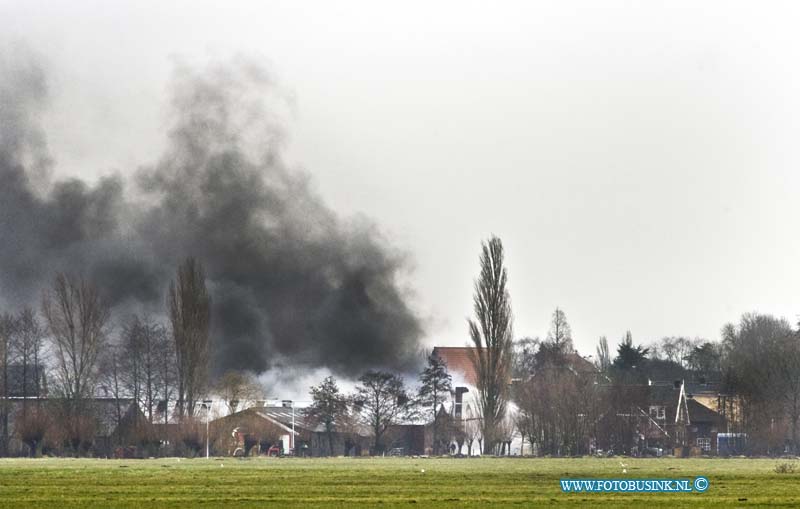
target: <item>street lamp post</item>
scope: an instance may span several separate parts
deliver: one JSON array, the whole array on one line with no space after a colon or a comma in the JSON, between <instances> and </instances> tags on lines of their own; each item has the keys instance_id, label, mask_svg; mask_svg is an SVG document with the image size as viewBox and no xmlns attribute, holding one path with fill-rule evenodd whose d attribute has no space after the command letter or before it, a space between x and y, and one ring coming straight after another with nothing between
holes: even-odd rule
<instances>
[{"instance_id":1,"label":"street lamp post","mask_svg":"<svg viewBox=\"0 0 800 509\"><path fill-rule=\"evenodd\" d=\"M291 431L289 447L290 448L290 452L293 456L295 453L295 410L294 403L298 402L303 403L309 403L309 401L281 400L281 404L285 409L288 405L291 409Z\"/></svg>"},{"instance_id":2,"label":"street lamp post","mask_svg":"<svg viewBox=\"0 0 800 509\"><path fill-rule=\"evenodd\" d=\"M206 409L206 458L209 459L210 457L210 442L209 429L210 411L210 407L213 400L204 400L203 405Z\"/></svg>"},{"instance_id":3,"label":"street lamp post","mask_svg":"<svg viewBox=\"0 0 800 509\"><path fill-rule=\"evenodd\" d=\"M291 401L292 415L292 423L291 446L291 453L293 456L296 455L295 446L295 420L294 401Z\"/></svg>"}]
</instances>

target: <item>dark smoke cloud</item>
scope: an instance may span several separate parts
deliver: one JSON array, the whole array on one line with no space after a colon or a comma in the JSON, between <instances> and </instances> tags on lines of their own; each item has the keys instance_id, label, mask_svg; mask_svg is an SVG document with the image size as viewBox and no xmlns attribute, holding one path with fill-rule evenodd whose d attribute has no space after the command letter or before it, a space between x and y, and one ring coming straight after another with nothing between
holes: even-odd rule
<instances>
[{"instance_id":1,"label":"dark smoke cloud","mask_svg":"<svg viewBox=\"0 0 800 509\"><path fill-rule=\"evenodd\" d=\"M78 178L44 183L51 164L37 118L47 99L45 74L33 58L5 58L0 51L0 296L8 305L35 304L39 292L58 270L84 273L101 285L119 314L138 309L162 310L166 286L181 258L193 254L205 263L213 302L214 370L243 369L262 372L276 365L322 366L349 377L371 366L408 370L417 362L421 328L398 279L405 270L404 256L390 247L373 224L365 219L342 220L311 191L306 175L286 168L279 157L282 133L269 101L280 102L281 95L262 68L242 59L200 70L178 65L173 81L168 149L150 167L139 169L132 184L115 175L90 185Z\"/></svg>"}]
</instances>

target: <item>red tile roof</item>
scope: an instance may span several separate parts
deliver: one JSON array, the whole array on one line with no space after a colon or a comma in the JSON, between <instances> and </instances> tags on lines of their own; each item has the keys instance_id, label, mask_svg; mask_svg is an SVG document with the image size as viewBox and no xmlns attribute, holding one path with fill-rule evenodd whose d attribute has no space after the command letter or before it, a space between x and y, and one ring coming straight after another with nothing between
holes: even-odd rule
<instances>
[{"instance_id":1,"label":"red tile roof","mask_svg":"<svg viewBox=\"0 0 800 509\"><path fill-rule=\"evenodd\" d=\"M475 347L442 347L438 346L433 348L433 354L436 355L447 364L448 372L453 376L456 383L463 381L473 386L477 386L477 372L473 363L472 356L476 349ZM574 372L587 373L597 373L597 368L589 361L576 352L567 354L567 361L569 365Z\"/></svg>"},{"instance_id":2,"label":"red tile roof","mask_svg":"<svg viewBox=\"0 0 800 509\"><path fill-rule=\"evenodd\" d=\"M437 356L447 364L448 372L455 378L454 382L463 381L473 386L477 386L477 374L472 359L472 352L476 351L474 347L434 347L433 354Z\"/></svg>"},{"instance_id":3,"label":"red tile roof","mask_svg":"<svg viewBox=\"0 0 800 509\"><path fill-rule=\"evenodd\" d=\"M586 373L595 373L599 371L593 363L582 356L577 352L573 352L568 354L567 355L567 359L572 368L577 372Z\"/></svg>"}]
</instances>

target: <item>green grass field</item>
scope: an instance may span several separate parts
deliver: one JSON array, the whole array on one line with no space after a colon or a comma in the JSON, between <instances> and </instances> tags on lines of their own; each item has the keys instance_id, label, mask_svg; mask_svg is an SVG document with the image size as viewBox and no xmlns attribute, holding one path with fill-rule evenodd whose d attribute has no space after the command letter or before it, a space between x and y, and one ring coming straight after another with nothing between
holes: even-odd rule
<instances>
[{"instance_id":1,"label":"green grass field","mask_svg":"<svg viewBox=\"0 0 800 509\"><path fill-rule=\"evenodd\" d=\"M591 505L668 507L687 506L719 507L771 505L800 507L800 473L777 474L774 467L783 460L707 459L515 459L511 458L441 459L383 458L343 459L291 459L265 458L241 460L229 458L182 460L169 458L152 460L18 459L0 460L0 507L50 507L64 509L72 507L266 507L408 507L411 503L418 507L522 507L542 505L573 506ZM562 494L558 481L562 477L633 478L692 478L699 475L707 476L711 485L705 493L671 494ZM627 463L627 474L622 474L620 461Z\"/></svg>"}]
</instances>

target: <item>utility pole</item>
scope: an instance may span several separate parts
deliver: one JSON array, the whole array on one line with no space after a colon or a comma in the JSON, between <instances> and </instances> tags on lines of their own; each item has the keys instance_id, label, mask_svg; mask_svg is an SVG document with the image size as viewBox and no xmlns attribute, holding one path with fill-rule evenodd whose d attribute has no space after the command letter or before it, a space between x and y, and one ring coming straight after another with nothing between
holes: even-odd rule
<instances>
[{"instance_id":1,"label":"utility pole","mask_svg":"<svg viewBox=\"0 0 800 509\"><path fill-rule=\"evenodd\" d=\"M294 403L292 400L292 456L296 455L295 444L295 412Z\"/></svg>"},{"instance_id":2,"label":"utility pole","mask_svg":"<svg viewBox=\"0 0 800 509\"><path fill-rule=\"evenodd\" d=\"M204 400L203 403L206 409L206 458L209 459L210 457L210 440L209 431L210 411L210 407L213 400Z\"/></svg>"}]
</instances>

